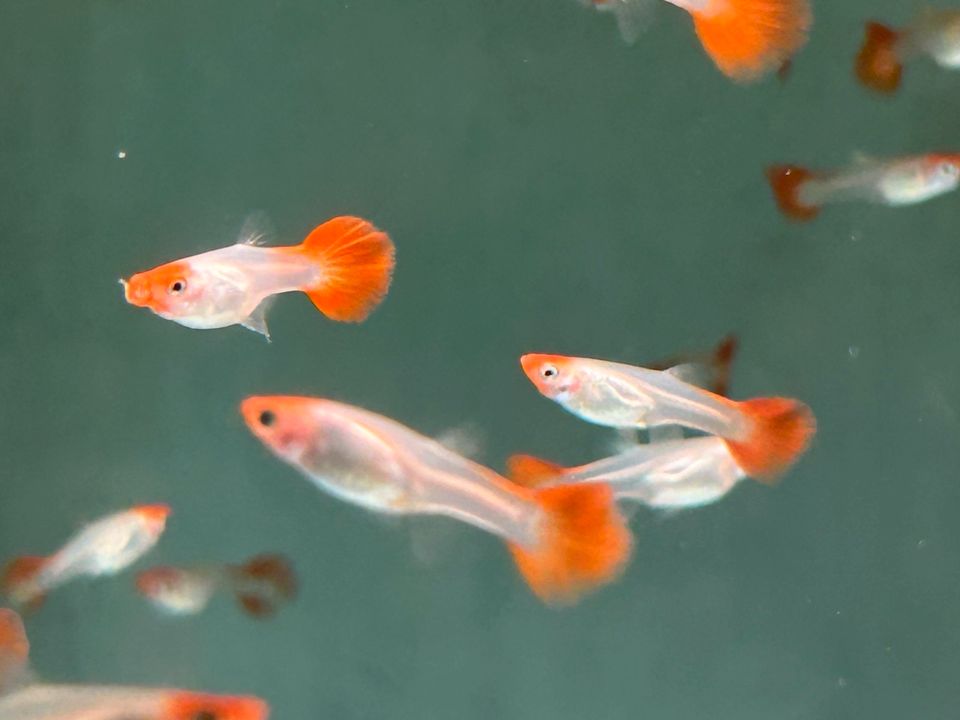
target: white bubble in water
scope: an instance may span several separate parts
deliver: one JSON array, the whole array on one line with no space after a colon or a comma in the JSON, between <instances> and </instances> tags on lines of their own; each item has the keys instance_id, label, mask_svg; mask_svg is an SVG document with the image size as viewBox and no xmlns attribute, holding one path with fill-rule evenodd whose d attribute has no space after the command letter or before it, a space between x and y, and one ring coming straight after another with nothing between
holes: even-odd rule
<instances>
[{"instance_id":1,"label":"white bubble in water","mask_svg":"<svg viewBox=\"0 0 960 720\"><path fill-rule=\"evenodd\" d=\"M128 156L125 150L122 149L117 152L117 158L120 159L124 159Z\"/></svg>"}]
</instances>

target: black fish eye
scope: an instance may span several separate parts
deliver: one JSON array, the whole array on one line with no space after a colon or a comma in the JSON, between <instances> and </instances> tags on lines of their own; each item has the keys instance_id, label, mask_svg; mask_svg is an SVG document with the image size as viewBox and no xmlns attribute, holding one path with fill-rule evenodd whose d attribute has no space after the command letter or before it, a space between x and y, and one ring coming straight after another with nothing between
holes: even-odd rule
<instances>
[{"instance_id":1,"label":"black fish eye","mask_svg":"<svg viewBox=\"0 0 960 720\"><path fill-rule=\"evenodd\" d=\"M276 421L276 417L275 413L269 410L265 410L260 413L259 418L259 422L265 427L269 427L273 425Z\"/></svg>"},{"instance_id":2,"label":"black fish eye","mask_svg":"<svg viewBox=\"0 0 960 720\"><path fill-rule=\"evenodd\" d=\"M555 376L558 374L558 370L552 365L548 365L543 368L542 373L543 378L550 378Z\"/></svg>"},{"instance_id":3,"label":"black fish eye","mask_svg":"<svg viewBox=\"0 0 960 720\"><path fill-rule=\"evenodd\" d=\"M179 279L171 283L169 290L170 294L178 295L182 293L186 288L186 284L184 280Z\"/></svg>"}]
</instances>

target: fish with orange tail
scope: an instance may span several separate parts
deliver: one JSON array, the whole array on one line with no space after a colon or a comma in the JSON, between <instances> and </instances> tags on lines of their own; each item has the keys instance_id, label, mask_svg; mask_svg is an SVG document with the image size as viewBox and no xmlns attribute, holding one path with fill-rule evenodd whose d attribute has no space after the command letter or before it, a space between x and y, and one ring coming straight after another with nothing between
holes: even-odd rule
<instances>
[{"instance_id":1,"label":"fish with orange tail","mask_svg":"<svg viewBox=\"0 0 960 720\"><path fill-rule=\"evenodd\" d=\"M0 590L15 604L28 609L37 609L50 591L80 576L94 577L116 575L137 561L154 547L164 530L170 510L165 504L139 506L102 518L85 527L59 550L47 557L27 556L17 558L7 564L0 579Z\"/></svg>"},{"instance_id":2,"label":"fish with orange tail","mask_svg":"<svg viewBox=\"0 0 960 720\"><path fill-rule=\"evenodd\" d=\"M11 610L0 608L0 720L148 720L267 720L270 708L263 700L250 696L218 695L173 689L141 687L53 684L36 681L29 669L29 643L20 617Z\"/></svg>"},{"instance_id":3,"label":"fish with orange tail","mask_svg":"<svg viewBox=\"0 0 960 720\"><path fill-rule=\"evenodd\" d=\"M652 429L670 426L692 429L722 438L736 464L744 474L763 482L772 483L803 454L815 433L815 419L810 409L797 399L772 397L735 401L690 383L688 367L680 366L661 371L597 359L541 354L527 354L520 359L526 375L540 392L580 418L595 424L624 429Z\"/></svg>"},{"instance_id":4,"label":"fish with orange tail","mask_svg":"<svg viewBox=\"0 0 960 720\"><path fill-rule=\"evenodd\" d=\"M381 415L331 400L283 396L248 397L240 408L249 430L280 459L290 464L321 489L343 500L384 515L444 515L489 532L505 541L523 577L536 595L549 604L572 604L585 593L615 580L624 568L631 552L631 538L607 485L529 489L520 487L488 468L467 459L441 444Z\"/></svg>"},{"instance_id":5,"label":"fish with orange tail","mask_svg":"<svg viewBox=\"0 0 960 720\"><path fill-rule=\"evenodd\" d=\"M316 227L300 245L285 247L261 247L256 244L261 239L260 233L242 233L240 240L234 245L162 265L122 281L127 302L136 306L149 308L157 315L194 329L213 329L239 324L270 339L265 313L273 297L281 293L298 291L307 294L318 310L331 319L346 322L363 321L382 300L388 291L394 266L394 247L388 235L361 218L343 216L334 218Z\"/></svg>"},{"instance_id":6,"label":"fish with orange tail","mask_svg":"<svg viewBox=\"0 0 960 720\"><path fill-rule=\"evenodd\" d=\"M926 155L902 157L886 160L858 157L850 167L828 171L816 171L795 165L775 165L768 168L766 174L775 200L782 213L792 220L805 221L814 219L825 204L859 201L895 207L917 204L955 190L960 182L960 153L931 153Z\"/></svg>"},{"instance_id":7,"label":"fish with orange tail","mask_svg":"<svg viewBox=\"0 0 960 720\"><path fill-rule=\"evenodd\" d=\"M878 93L891 94L897 91L901 84L905 63L917 57L929 57L939 66L946 69L960 69L960 10L942 10L926 9L911 23L902 29L896 29L872 20L866 24L863 44L855 60L855 74L862 84Z\"/></svg>"},{"instance_id":8,"label":"fish with orange tail","mask_svg":"<svg viewBox=\"0 0 960 720\"><path fill-rule=\"evenodd\" d=\"M279 607L291 601L297 593L297 579L289 561L280 555L267 554L254 557L241 565L203 566L186 567L160 566L145 570L136 577L137 590L160 610L171 615L194 615L204 610L218 591L228 591L232 593L243 610L255 618L265 618L274 614Z\"/></svg>"},{"instance_id":9,"label":"fish with orange tail","mask_svg":"<svg viewBox=\"0 0 960 720\"><path fill-rule=\"evenodd\" d=\"M689 13L702 46L714 63L725 75L739 82L750 82L779 69L797 53L806 42L808 31L812 23L812 14L808 0L665 0ZM599 11L612 13L616 18L622 35L628 43L636 40L648 18L652 0L581 0L581 4L590 5Z\"/></svg>"}]
</instances>

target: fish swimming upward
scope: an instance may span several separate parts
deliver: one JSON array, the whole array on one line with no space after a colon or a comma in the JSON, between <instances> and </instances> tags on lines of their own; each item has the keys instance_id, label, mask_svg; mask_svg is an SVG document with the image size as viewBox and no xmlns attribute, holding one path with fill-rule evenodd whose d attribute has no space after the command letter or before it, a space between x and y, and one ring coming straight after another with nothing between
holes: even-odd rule
<instances>
[{"instance_id":1,"label":"fish swimming upward","mask_svg":"<svg viewBox=\"0 0 960 720\"><path fill-rule=\"evenodd\" d=\"M960 68L960 10L943 10L925 9L910 25L898 30L874 21L866 23L864 42L855 62L855 72L859 80L867 87L878 92L888 94L895 92L901 84L904 63L921 56L929 57L942 68L951 69Z\"/></svg>"},{"instance_id":2,"label":"fish swimming upward","mask_svg":"<svg viewBox=\"0 0 960 720\"><path fill-rule=\"evenodd\" d=\"M749 476L763 482L773 482L804 452L815 432L815 419L809 408L798 400L778 397L734 401L692 384L685 379L687 368L683 366L660 371L602 360L554 355L528 354L520 359L526 375L540 392L583 420L608 427L646 429L672 425L696 430L723 438L736 464Z\"/></svg>"},{"instance_id":3,"label":"fish swimming upward","mask_svg":"<svg viewBox=\"0 0 960 720\"><path fill-rule=\"evenodd\" d=\"M254 697L217 695L170 689L126 687L48 684L35 681L28 667L29 644L20 617L9 609L0 609L0 720L266 720L270 714L266 702Z\"/></svg>"},{"instance_id":4,"label":"fish swimming upward","mask_svg":"<svg viewBox=\"0 0 960 720\"><path fill-rule=\"evenodd\" d=\"M297 578L289 562L280 555L259 555L240 565L203 566L189 567L157 566L144 571L137 576L136 585L138 591L160 610L172 615L194 615L205 609L217 591L230 591L245 611L253 617L264 618L273 614L277 608L293 599L297 591Z\"/></svg>"},{"instance_id":5,"label":"fish swimming upward","mask_svg":"<svg viewBox=\"0 0 960 720\"><path fill-rule=\"evenodd\" d=\"M393 515L444 515L485 530L505 540L524 579L539 597L549 603L571 603L589 590L613 581L623 569L631 551L631 538L608 486L602 484L538 489L521 488L487 468L461 456L437 442L383 416L332 400L297 397L251 397L242 402L241 411L250 430L277 456L299 470L317 486L336 497L378 513Z\"/></svg>"},{"instance_id":6,"label":"fish swimming upward","mask_svg":"<svg viewBox=\"0 0 960 720\"><path fill-rule=\"evenodd\" d=\"M161 317L194 329L214 329L239 324L270 338L265 315L270 301L276 294L298 291L306 293L320 311L333 320L355 322L363 321L381 301L388 291L394 266L394 247L388 236L363 219L343 216L334 218L315 228L299 246L269 248L256 246L259 235L244 236L234 245L165 264L122 281L127 303L148 308Z\"/></svg>"},{"instance_id":7,"label":"fish swimming upward","mask_svg":"<svg viewBox=\"0 0 960 720\"><path fill-rule=\"evenodd\" d=\"M791 220L806 221L815 218L823 205L842 202L859 201L896 207L921 203L954 190L960 182L960 153L933 153L924 155L880 160L858 156L850 167L831 171L812 171L796 165L774 165L767 170L767 177L779 209Z\"/></svg>"},{"instance_id":8,"label":"fish swimming upward","mask_svg":"<svg viewBox=\"0 0 960 720\"><path fill-rule=\"evenodd\" d=\"M615 455L580 466L567 468L529 455L514 455L508 461L508 475L513 481L528 487L539 487L603 482L610 485L618 501L640 503L657 510L677 510L698 507L714 503L731 491L746 474L735 461L726 442L722 438L708 436L638 445Z\"/></svg>"},{"instance_id":9,"label":"fish swimming upward","mask_svg":"<svg viewBox=\"0 0 960 720\"><path fill-rule=\"evenodd\" d=\"M156 544L164 530L170 510L167 505L143 505L97 520L83 529L54 554L47 557L26 556L15 559L6 566L0 581L0 589L14 603L34 610L42 604L48 592L80 576L100 576L115 575L134 563Z\"/></svg>"},{"instance_id":10,"label":"fish swimming upward","mask_svg":"<svg viewBox=\"0 0 960 720\"><path fill-rule=\"evenodd\" d=\"M780 68L805 44L812 17L808 0L665 0L689 13L702 46L718 68L727 76L738 81L752 81ZM615 15L622 35L627 42L635 41L646 23L652 6L661 0L580 0L581 4Z\"/></svg>"}]
</instances>

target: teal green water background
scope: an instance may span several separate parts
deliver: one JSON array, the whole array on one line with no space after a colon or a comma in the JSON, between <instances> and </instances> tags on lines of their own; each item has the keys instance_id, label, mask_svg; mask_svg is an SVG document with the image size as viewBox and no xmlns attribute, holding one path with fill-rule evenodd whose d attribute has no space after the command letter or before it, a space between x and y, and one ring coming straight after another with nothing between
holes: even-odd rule
<instances>
[{"instance_id":1,"label":"teal green water background","mask_svg":"<svg viewBox=\"0 0 960 720\"><path fill-rule=\"evenodd\" d=\"M851 77L851 60L869 15L903 23L913 11L897 0L818 2L815 31L789 79L740 88L719 75L701 53L684 14L664 3L638 45L624 46L611 19L564 0L2 0L0 18L0 556L50 552L83 522L135 503L169 501L175 512L149 563L236 561L266 549L289 554L302 577L300 599L270 623L253 623L222 597L206 614L183 621L160 618L133 592L131 575L63 588L28 623L37 671L51 680L175 685L263 695L279 720L326 718L785 720L956 718L960 694L958 409L958 196L900 210L855 205L832 208L812 225L789 225L773 206L761 171L774 160L842 166L854 151L891 155L960 147L958 76L918 62L894 101L870 97ZM432 435L467 422L484 431L483 461L497 468L511 452L531 452L572 464L601 456L609 438L540 397L519 370L521 352L550 351L642 362L711 344L731 330L742 338L733 384L734 395L792 394L813 406L821 429L812 449L776 489L746 483L716 506L667 518L637 513L635 558L622 581L569 610L547 609L528 593L495 538L453 522L387 522L321 494L248 435L236 411L240 398L253 393L311 393L360 404ZM242 328L195 332L126 305L116 280L135 271L232 242L248 212L267 212L284 243L296 243L316 224L337 213L363 214L391 233L399 253L394 285L384 305L360 327L327 322L303 296L282 296L271 312L272 345Z\"/></svg>"}]
</instances>

